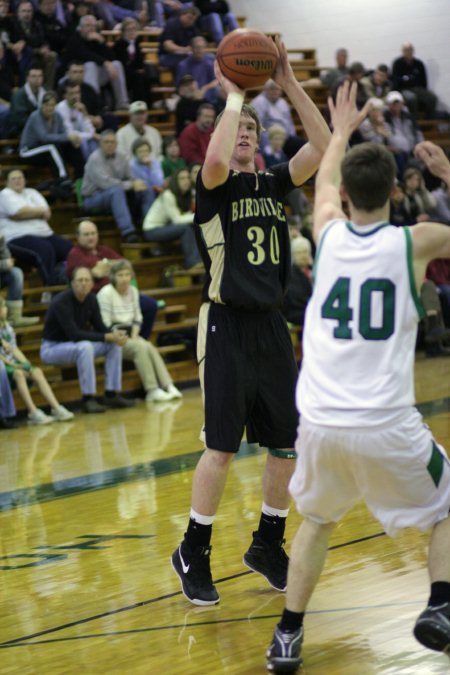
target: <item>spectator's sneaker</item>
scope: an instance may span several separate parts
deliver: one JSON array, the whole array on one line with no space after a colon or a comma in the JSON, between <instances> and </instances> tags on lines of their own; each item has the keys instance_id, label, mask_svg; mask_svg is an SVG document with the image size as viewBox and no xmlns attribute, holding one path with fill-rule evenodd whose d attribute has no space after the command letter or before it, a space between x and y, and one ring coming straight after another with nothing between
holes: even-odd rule
<instances>
[{"instance_id":1,"label":"spectator's sneaker","mask_svg":"<svg viewBox=\"0 0 450 675\"><path fill-rule=\"evenodd\" d=\"M184 540L172 555L172 565L175 572L181 580L183 593L190 602L196 605L213 605L219 603L219 596L213 583L210 568L210 562L211 546L201 546L192 551L187 545Z\"/></svg>"},{"instance_id":2,"label":"spectator's sneaker","mask_svg":"<svg viewBox=\"0 0 450 675\"><path fill-rule=\"evenodd\" d=\"M289 559L283 547L285 539L267 542L262 539L257 532L253 532L253 541L243 559L244 564L253 571L262 575L274 589L283 592L287 589L287 574Z\"/></svg>"},{"instance_id":3,"label":"spectator's sneaker","mask_svg":"<svg viewBox=\"0 0 450 675\"><path fill-rule=\"evenodd\" d=\"M106 411L106 407L93 398L83 401L82 408L83 412L89 414L103 413Z\"/></svg>"},{"instance_id":4,"label":"spectator's sneaker","mask_svg":"<svg viewBox=\"0 0 450 675\"><path fill-rule=\"evenodd\" d=\"M273 636L272 642L266 653L267 663L267 670L277 673L295 673L302 663L301 652L301 648L303 640L303 627L294 632L282 632L278 626L277 626Z\"/></svg>"},{"instance_id":5,"label":"spectator's sneaker","mask_svg":"<svg viewBox=\"0 0 450 675\"><path fill-rule=\"evenodd\" d=\"M182 393L178 390L174 384L170 384L167 388L167 393L170 395L171 399L177 399L182 398Z\"/></svg>"},{"instance_id":6,"label":"spectator's sneaker","mask_svg":"<svg viewBox=\"0 0 450 675\"><path fill-rule=\"evenodd\" d=\"M51 410L51 416L53 420L59 422L72 420L74 418L74 414L68 410L68 409L61 405L59 405L58 408Z\"/></svg>"},{"instance_id":7,"label":"spectator's sneaker","mask_svg":"<svg viewBox=\"0 0 450 675\"><path fill-rule=\"evenodd\" d=\"M426 647L432 650L444 652L450 657L450 603L448 602L436 607L428 607L421 613L416 622L414 629L414 635L419 642Z\"/></svg>"},{"instance_id":8,"label":"spectator's sneaker","mask_svg":"<svg viewBox=\"0 0 450 675\"><path fill-rule=\"evenodd\" d=\"M132 406L136 405L134 400L127 399L118 394L113 397L109 397L105 396L104 399L104 405L109 408L113 408L117 409L134 407Z\"/></svg>"},{"instance_id":9,"label":"spectator's sneaker","mask_svg":"<svg viewBox=\"0 0 450 675\"><path fill-rule=\"evenodd\" d=\"M158 387L147 392L146 397L146 402L166 402L172 400L173 396L169 392L162 389Z\"/></svg>"},{"instance_id":10,"label":"spectator's sneaker","mask_svg":"<svg viewBox=\"0 0 450 675\"><path fill-rule=\"evenodd\" d=\"M30 425L43 425L52 423L54 420L52 417L48 416L41 410L37 408L34 412L28 413L27 422Z\"/></svg>"}]
</instances>

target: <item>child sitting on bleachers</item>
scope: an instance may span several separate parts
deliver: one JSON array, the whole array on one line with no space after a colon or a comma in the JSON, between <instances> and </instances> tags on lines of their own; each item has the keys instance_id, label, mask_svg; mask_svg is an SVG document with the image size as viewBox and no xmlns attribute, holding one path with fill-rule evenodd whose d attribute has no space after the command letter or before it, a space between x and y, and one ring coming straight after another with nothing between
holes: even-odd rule
<instances>
[{"instance_id":1,"label":"child sitting on bleachers","mask_svg":"<svg viewBox=\"0 0 450 675\"><path fill-rule=\"evenodd\" d=\"M65 421L70 420L75 416L58 402L41 368L33 366L18 347L14 330L7 321L8 308L4 300L0 295L0 359L4 364L11 384L16 386L19 394L28 411L28 424L33 425L49 424L55 421ZM47 415L33 403L28 386L29 381L36 383L41 394L51 407L51 414Z\"/></svg>"}]
</instances>

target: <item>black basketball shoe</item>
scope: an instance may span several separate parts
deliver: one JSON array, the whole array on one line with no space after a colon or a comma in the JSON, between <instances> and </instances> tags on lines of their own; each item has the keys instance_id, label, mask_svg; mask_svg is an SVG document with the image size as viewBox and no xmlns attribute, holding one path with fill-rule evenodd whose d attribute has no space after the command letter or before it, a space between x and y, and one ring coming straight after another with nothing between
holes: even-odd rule
<instances>
[{"instance_id":1,"label":"black basketball shoe","mask_svg":"<svg viewBox=\"0 0 450 675\"><path fill-rule=\"evenodd\" d=\"M276 590L284 592L287 586L287 574L289 559L283 547L285 539L267 542L262 539L257 532L253 532L253 541L243 559L244 564L253 571L258 573L265 577L271 586Z\"/></svg>"},{"instance_id":2,"label":"black basketball shoe","mask_svg":"<svg viewBox=\"0 0 450 675\"><path fill-rule=\"evenodd\" d=\"M303 640L303 627L293 632L282 632L278 626L277 626L273 636L272 642L266 653L267 663L267 670L277 673L295 673L302 663L301 652L301 648Z\"/></svg>"},{"instance_id":3,"label":"black basketball shoe","mask_svg":"<svg viewBox=\"0 0 450 675\"><path fill-rule=\"evenodd\" d=\"M183 593L190 602L196 605L213 605L219 603L219 596L212 581L210 566L210 562L211 546L200 546L193 550L188 547L184 540L172 555L172 565L174 569L181 581Z\"/></svg>"},{"instance_id":4,"label":"black basketball shoe","mask_svg":"<svg viewBox=\"0 0 450 675\"><path fill-rule=\"evenodd\" d=\"M419 642L426 647L433 650L443 652L450 656L450 603L448 602L436 607L428 607L421 613L416 622L414 629L414 635Z\"/></svg>"}]
</instances>

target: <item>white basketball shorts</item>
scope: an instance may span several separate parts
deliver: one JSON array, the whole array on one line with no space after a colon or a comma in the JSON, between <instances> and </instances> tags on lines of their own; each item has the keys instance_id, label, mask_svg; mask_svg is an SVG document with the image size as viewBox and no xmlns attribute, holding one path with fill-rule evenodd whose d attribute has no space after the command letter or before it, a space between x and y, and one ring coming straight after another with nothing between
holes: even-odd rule
<instances>
[{"instance_id":1,"label":"white basketball shorts","mask_svg":"<svg viewBox=\"0 0 450 675\"><path fill-rule=\"evenodd\" d=\"M289 486L298 510L302 515L320 523L337 522L356 502L363 500L375 518L379 520L388 535L395 536L401 529L411 527L424 531L448 516L450 509L450 463L443 448L435 442L430 431L415 408L410 408L395 425L364 428L325 427L314 424L301 417L296 447L298 457L295 471Z\"/></svg>"}]
</instances>

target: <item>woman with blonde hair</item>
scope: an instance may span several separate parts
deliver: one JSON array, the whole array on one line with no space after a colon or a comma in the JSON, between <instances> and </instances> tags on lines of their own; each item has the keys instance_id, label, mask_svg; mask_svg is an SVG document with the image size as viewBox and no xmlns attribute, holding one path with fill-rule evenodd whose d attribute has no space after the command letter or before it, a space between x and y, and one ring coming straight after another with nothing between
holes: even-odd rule
<instances>
[{"instance_id":1,"label":"woman with blonde hair","mask_svg":"<svg viewBox=\"0 0 450 675\"><path fill-rule=\"evenodd\" d=\"M138 291L131 283L134 275L132 265L126 260L120 260L112 265L110 272L110 283L102 288L97 295L103 321L106 326L127 331L130 337L122 349L123 359L133 361L139 374L146 393L146 401L161 402L183 397L181 392L175 387L162 358L154 345L150 342L139 336L142 319L142 314L140 308Z\"/></svg>"}]
</instances>

